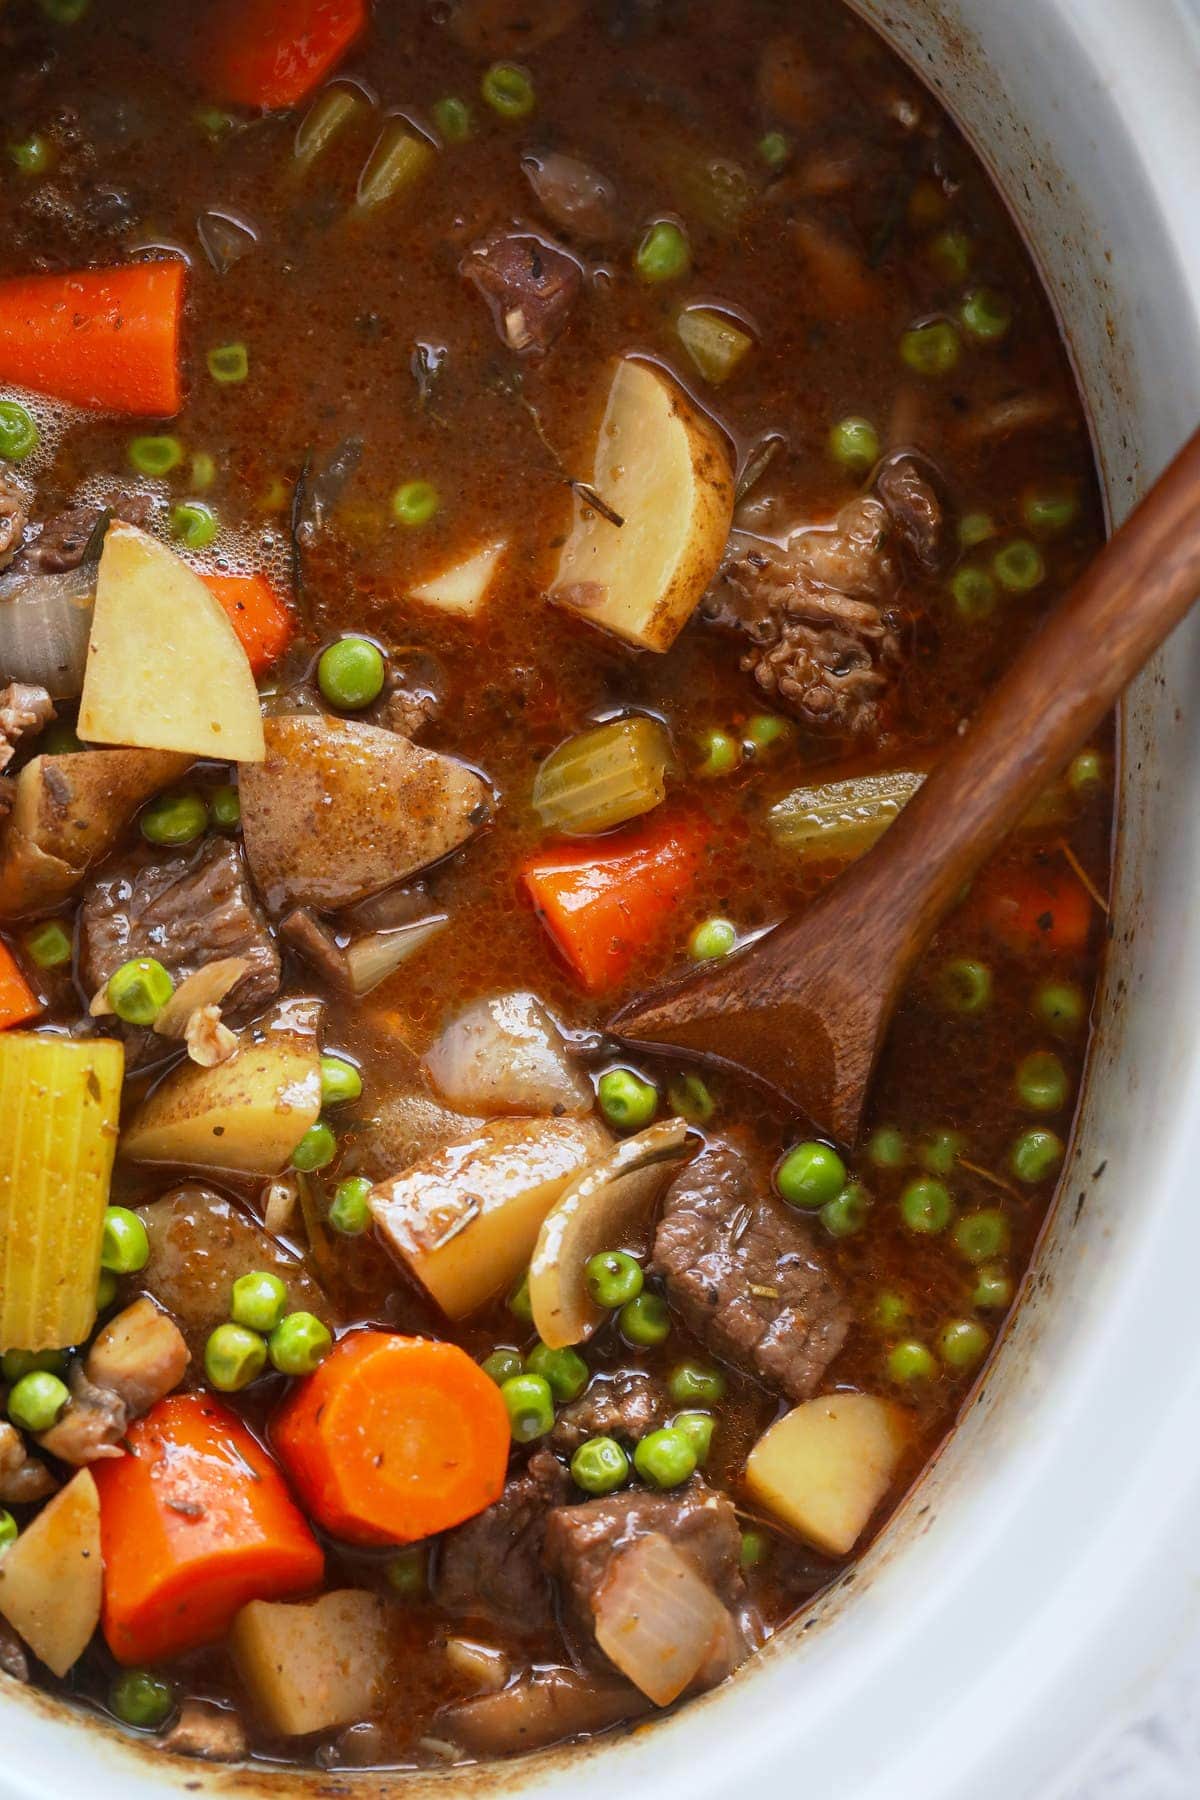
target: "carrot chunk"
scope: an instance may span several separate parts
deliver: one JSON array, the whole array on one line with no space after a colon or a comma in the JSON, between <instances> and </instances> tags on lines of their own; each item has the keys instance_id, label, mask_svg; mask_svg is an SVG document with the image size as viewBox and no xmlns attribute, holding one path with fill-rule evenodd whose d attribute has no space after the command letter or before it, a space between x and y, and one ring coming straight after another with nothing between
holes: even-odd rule
<instances>
[{"instance_id":1,"label":"carrot chunk","mask_svg":"<svg viewBox=\"0 0 1200 1800\"><path fill-rule=\"evenodd\" d=\"M465 1351L451 1343L367 1330L347 1336L283 1406L272 1426L272 1444L309 1513L334 1536L361 1545L405 1544L456 1525L490 1505L503 1490L510 1439L507 1411L498 1388Z\"/></svg>"},{"instance_id":2,"label":"carrot chunk","mask_svg":"<svg viewBox=\"0 0 1200 1800\"><path fill-rule=\"evenodd\" d=\"M181 405L179 342L186 269L181 259L170 258L113 268L29 276L0 281L0 380L85 408L135 415L168 417L177 413Z\"/></svg>"},{"instance_id":3,"label":"carrot chunk","mask_svg":"<svg viewBox=\"0 0 1200 1800\"><path fill-rule=\"evenodd\" d=\"M294 633L295 623L293 613L261 573L247 575L214 573L203 576L205 583L228 617L246 652L254 675L258 677L271 667L287 647Z\"/></svg>"},{"instance_id":4,"label":"carrot chunk","mask_svg":"<svg viewBox=\"0 0 1200 1800\"><path fill-rule=\"evenodd\" d=\"M1018 954L1040 946L1055 952L1072 953L1084 950L1090 933L1094 909L1093 901L1083 886L1068 870L1050 867L1009 867L984 876L969 904L978 905L985 923L999 939Z\"/></svg>"},{"instance_id":5,"label":"carrot chunk","mask_svg":"<svg viewBox=\"0 0 1200 1800\"><path fill-rule=\"evenodd\" d=\"M248 1430L224 1408L204 1395L169 1396L127 1430L128 1455L93 1465L101 1502L101 1537L105 1571L103 1631L113 1655L124 1665L152 1663L220 1639L246 1602L299 1595L321 1584L324 1556L271 1459Z\"/></svg>"},{"instance_id":6,"label":"carrot chunk","mask_svg":"<svg viewBox=\"0 0 1200 1800\"><path fill-rule=\"evenodd\" d=\"M213 27L213 42L218 46L211 73L222 98L248 106L281 110L295 105L320 83L366 26L366 0L229 0Z\"/></svg>"},{"instance_id":7,"label":"carrot chunk","mask_svg":"<svg viewBox=\"0 0 1200 1800\"><path fill-rule=\"evenodd\" d=\"M677 819L611 835L600 844L564 846L538 853L524 864L519 880L554 941L587 990L595 993L617 984L694 883L706 839L704 827L694 818Z\"/></svg>"},{"instance_id":8,"label":"carrot chunk","mask_svg":"<svg viewBox=\"0 0 1200 1800\"><path fill-rule=\"evenodd\" d=\"M10 949L0 941L0 1031L22 1024L36 1016L42 1011L41 1004L30 988Z\"/></svg>"}]
</instances>

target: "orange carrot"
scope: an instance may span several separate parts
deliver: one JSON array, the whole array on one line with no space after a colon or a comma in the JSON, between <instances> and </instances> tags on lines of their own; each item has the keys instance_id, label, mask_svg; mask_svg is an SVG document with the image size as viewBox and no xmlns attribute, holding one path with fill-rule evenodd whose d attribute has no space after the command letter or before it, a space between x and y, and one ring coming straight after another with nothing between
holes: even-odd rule
<instances>
[{"instance_id":1,"label":"orange carrot","mask_svg":"<svg viewBox=\"0 0 1200 1800\"><path fill-rule=\"evenodd\" d=\"M43 1007L30 988L11 950L0 940L0 1031L26 1022L39 1014Z\"/></svg>"},{"instance_id":2,"label":"orange carrot","mask_svg":"<svg viewBox=\"0 0 1200 1800\"><path fill-rule=\"evenodd\" d=\"M228 0L210 26L217 49L210 71L222 98L248 106L278 109L294 106L321 81L363 29L366 22L366 0Z\"/></svg>"},{"instance_id":3,"label":"orange carrot","mask_svg":"<svg viewBox=\"0 0 1200 1800\"><path fill-rule=\"evenodd\" d=\"M154 1662L220 1639L241 1607L251 1600L297 1596L321 1584L324 1556L270 1458L249 1431L222 1406L204 1395L184 1394L167 1397L127 1430L128 1455L93 1465L101 1502L101 1538L105 1572L103 1631L113 1655L126 1666Z\"/></svg>"},{"instance_id":4,"label":"orange carrot","mask_svg":"<svg viewBox=\"0 0 1200 1800\"><path fill-rule=\"evenodd\" d=\"M1080 952L1088 941L1093 915L1093 902L1082 884L1067 870L1049 867L1010 866L987 874L976 886L969 905L978 906L989 929L1013 950L1021 953L1038 946L1062 953Z\"/></svg>"},{"instance_id":5,"label":"orange carrot","mask_svg":"<svg viewBox=\"0 0 1200 1800\"><path fill-rule=\"evenodd\" d=\"M524 864L519 879L558 947L589 992L600 991L617 983L694 882L707 833L696 819L679 817L631 831L622 831L592 845L571 845L540 852Z\"/></svg>"},{"instance_id":6,"label":"orange carrot","mask_svg":"<svg viewBox=\"0 0 1200 1800\"><path fill-rule=\"evenodd\" d=\"M285 650L293 635L295 624L292 612L261 573L249 575L213 573L204 576L205 583L229 618L247 654L252 670L256 677L264 673Z\"/></svg>"},{"instance_id":7,"label":"orange carrot","mask_svg":"<svg viewBox=\"0 0 1200 1800\"><path fill-rule=\"evenodd\" d=\"M458 1524L491 1504L503 1490L510 1439L508 1415L498 1388L465 1351L451 1343L368 1330L345 1336L314 1374L302 1382L273 1421L271 1441L308 1512L334 1536L360 1545L405 1544Z\"/></svg>"},{"instance_id":8,"label":"orange carrot","mask_svg":"<svg viewBox=\"0 0 1200 1800\"><path fill-rule=\"evenodd\" d=\"M170 258L113 268L29 276L0 281L0 379L84 408L136 415L171 417L181 406L179 339L186 270L182 259Z\"/></svg>"}]
</instances>

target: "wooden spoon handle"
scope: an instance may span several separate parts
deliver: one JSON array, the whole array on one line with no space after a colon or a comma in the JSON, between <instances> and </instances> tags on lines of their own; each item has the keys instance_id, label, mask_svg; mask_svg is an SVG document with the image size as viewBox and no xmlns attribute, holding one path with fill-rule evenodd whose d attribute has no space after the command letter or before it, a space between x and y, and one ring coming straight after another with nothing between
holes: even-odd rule
<instances>
[{"instance_id":1,"label":"wooden spoon handle","mask_svg":"<svg viewBox=\"0 0 1200 1800\"><path fill-rule=\"evenodd\" d=\"M1122 690L1200 595L1200 435L1198 431L1037 634L1029 641L964 732L949 747L873 852L861 863L862 901L878 900L880 925L889 919L909 936L914 960L963 885L997 847L1112 706Z\"/></svg>"}]
</instances>

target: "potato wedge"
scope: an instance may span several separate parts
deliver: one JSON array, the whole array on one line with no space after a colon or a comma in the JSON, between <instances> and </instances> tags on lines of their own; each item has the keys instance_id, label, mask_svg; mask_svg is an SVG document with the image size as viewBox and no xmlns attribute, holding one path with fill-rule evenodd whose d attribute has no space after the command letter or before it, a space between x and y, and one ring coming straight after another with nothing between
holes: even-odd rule
<instances>
[{"instance_id":1,"label":"potato wedge","mask_svg":"<svg viewBox=\"0 0 1200 1800\"><path fill-rule=\"evenodd\" d=\"M330 911L369 897L441 859L468 839L487 815L491 792L477 773L451 758L417 746L392 731L338 718L296 714L266 720L266 762L242 772L240 790L244 841L255 882L273 912L304 905Z\"/></svg>"},{"instance_id":2,"label":"potato wedge","mask_svg":"<svg viewBox=\"0 0 1200 1800\"><path fill-rule=\"evenodd\" d=\"M485 601L507 546L506 540L500 539L484 546L467 558L444 569L409 589L409 597L444 611L469 616L477 614Z\"/></svg>"},{"instance_id":3,"label":"potato wedge","mask_svg":"<svg viewBox=\"0 0 1200 1800\"><path fill-rule=\"evenodd\" d=\"M544 1218L530 1263L529 1287L534 1323L542 1340L553 1349L587 1340L610 1314L590 1300L583 1274L592 1255L623 1246L632 1228L648 1216L685 1152L687 1125L681 1117L657 1123L617 1144L604 1159L591 1165L571 1182Z\"/></svg>"},{"instance_id":4,"label":"potato wedge","mask_svg":"<svg viewBox=\"0 0 1200 1800\"><path fill-rule=\"evenodd\" d=\"M911 1414L895 1403L866 1393L834 1393L801 1403L774 1424L758 1439L745 1465L744 1486L748 1497L825 1554L842 1557L851 1551L892 1482L911 1437Z\"/></svg>"},{"instance_id":5,"label":"potato wedge","mask_svg":"<svg viewBox=\"0 0 1200 1800\"><path fill-rule=\"evenodd\" d=\"M572 1177L604 1153L612 1140L595 1120L542 1118L491 1121L466 1140L448 1147L372 1191L371 1212L385 1243L450 1318L462 1318L516 1283L526 1268L543 1219Z\"/></svg>"},{"instance_id":6,"label":"potato wedge","mask_svg":"<svg viewBox=\"0 0 1200 1800\"><path fill-rule=\"evenodd\" d=\"M720 433L659 368L628 358L618 362L598 436L591 485L620 525L588 503L587 493L575 492L573 525L560 557L549 598L636 646L660 652L669 648L715 576L732 522L735 483L728 453Z\"/></svg>"},{"instance_id":7,"label":"potato wedge","mask_svg":"<svg viewBox=\"0 0 1200 1800\"><path fill-rule=\"evenodd\" d=\"M133 526L114 521L105 535L79 713L79 733L87 742L140 746L240 762L261 762L264 751L259 697L248 658L227 616L200 577L170 549Z\"/></svg>"},{"instance_id":8,"label":"potato wedge","mask_svg":"<svg viewBox=\"0 0 1200 1800\"><path fill-rule=\"evenodd\" d=\"M126 1160L185 1168L250 1174L267 1178L279 1174L287 1165L298 1142L320 1114L319 1038L309 1009L301 1003L284 1003L269 1019L249 1026L240 1034L238 1050L227 1061L207 1068L188 1061L175 1068L137 1107L121 1139L119 1152Z\"/></svg>"},{"instance_id":9,"label":"potato wedge","mask_svg":"<svg viewBox=\"0 0 1200 1800\"><path fill-rule=\"evenodd\" d=\"M51 1499L0 1559L0 1613L41 1661L59 1677L64 1677L86 1648L99 1624L102 1588L99 1496L91 1473L82 1469Z\"/></svg>"},{"instance_id":10,"label":"potato wedge","mask_svg":"<svg viewBox=\"0 0 1200 1800\"><path fill-rule=\"evenodd\" d=\"M234 1621L230 1643L239 1672L259 1712L271 1730L288 1737L345 1726L368 1717L379 1698L387 1665L387 1638L384 1609L378 1597L357 1588L328 1592L315 1601L298 1603L253 1601L245 1606Z\"/></svg>"}]
</instances>

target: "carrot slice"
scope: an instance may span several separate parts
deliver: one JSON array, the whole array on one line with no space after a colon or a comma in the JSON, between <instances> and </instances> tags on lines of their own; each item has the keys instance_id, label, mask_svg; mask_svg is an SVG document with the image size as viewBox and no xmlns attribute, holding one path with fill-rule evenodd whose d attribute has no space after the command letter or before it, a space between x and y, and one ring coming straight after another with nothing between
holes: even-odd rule
<instances>
[{"instance_id":1,"label":"carrot slice","mask_svg":"<svg viewBox=\"0 0 1200 1800\"><path fill-rule=\"evenodd\" d=\"M242 1606L253 1599L274 1599L302 1594L320 1584L325 1566L322 1551L287 1491L278 1470L250 1432L224 1408L204 1395L169 1396L127 1430L128 1455L93 1465L101 1500L101 1536L105 1573L103 1631L113 1655L124 1665L152 1663L221 1638Z\"/></svg>"},{"instance_id":2,"label":"carrot slice","mask_svg":"<svg viewBox=\"0 0 1200 1800\"><path fill-rule=\"evenodd\" d=\"M456 1525L490 1505L503 1490L510 1439L507 1411L498 1388L465 1351L454 1344L369 1330L348 1335L284 1405L272 1425L271 1442L309 1513L336 1537L361 1545L404 1544Z\"/></svg>"},{"instance_id":3,"label":"carrot slice","mask_svg":"<svg viewBox=\"0 0 1200 1800\"><path fill-rule=\"evenodd\" d=\"M228 617L246 652L254 675L259 677L275 662L287 647L294 633L295 621L292 612L261 573L247 575L214 573L203 576L205 583Z\"/></svg>"},{"instance_id":4,"label":"carrot slice","mask_svg":"<svg viewBox=\"0 0 1200 1800\"><path fill-rule=\"evenodd\" d=\"M0 941L0 1030L8 1029L32 1019L42 1011L41 1003L30 988L12 952L4 943Z\"/></svg>"},{"instance_id":5,"label":"carrot slice","mask_svg":"<svg viewBox=\"0 0 1200 1800\"><path fill-rule=\"evenodd\" d=\"M170 417L181 407L179 341L186 270L182 259L171 258L120 267L20 277L0 282L0 379L84 408L136 415Z\"/></svg>"},{"instance_id":6,"label":"carrot slice","mask_svg":"<svg viewBox=\"0 0 1200 1800\"><path fill-rule=\"evenodd\" d=\"M971 904L978 905L985 923L1008 947L1020 953L1039 946L1055 952L1080 952L1088 942L1093 916L1093 901L1081 883L1066 870L1050 867L1009 867L985 876L977 886Z\"/></svg>"},{"instance_id":7,"label":"carrot slice","mask_svg":"<svg viewBox=\"0 0 1200 1800\"><path fill-rule=\"evenodd\" d=\"M619 982L695 881L707 833L696 818L678 818L613 835L598 844L565 846L540 852L524 864L519 880L558 947L589 992L601 991Z\"/></svg>"},{"instance_id":8,"label":"carrot slice","mask_svg":"<svg viewBox=\"0 0 1200 1800\"><path fill-rule=\"evenodd\" d=\"M366 26L366 0L230 0L212 26L217 52L210 68L222 98L244 105L272 109L292 107L317 86Z\"/></svg>"}]
</instances>

